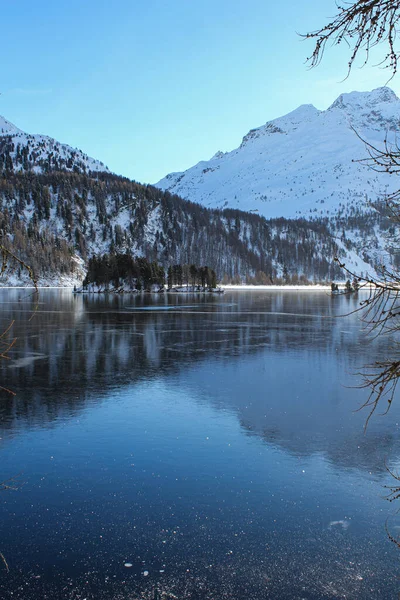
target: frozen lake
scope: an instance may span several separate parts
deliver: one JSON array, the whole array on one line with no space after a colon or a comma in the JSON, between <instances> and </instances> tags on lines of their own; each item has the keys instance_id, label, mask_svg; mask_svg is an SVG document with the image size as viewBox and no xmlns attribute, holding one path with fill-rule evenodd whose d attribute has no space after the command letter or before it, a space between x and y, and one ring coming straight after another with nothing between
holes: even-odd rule
<instances>
[{"instance_id":1,"label":"frozen lake","mask_svg":"<svg viewBox=\"0 0 400 600\"><path fill-rule=\"evenodd\" d=\"M70 291L43 290L32 320L33 299L23 290L0 290L2 330L15 318L14 333L19 337L7 361L0 362L2 384L17 395L0 394L0 449L1 481L16 476L16 490L0 491L0 547L10 570L0 561L0 598L18 600L131 600L138 599L255 600L392 599L400 590L398 571L400 552L389 540L384 525L396 536L400 526L399 505L388 503L384 486L393 483L384 465L400 465L399 404L386 417L374 417L364 435L365 412L353 412L367 398L367 391L351 388L360 381L354 373L387 353L388 340L367 341L357 317L335 318L357 306L357 298L331 297L320 291L230 291L221 296L73 296Z\"/></svg>"}]
</instances>

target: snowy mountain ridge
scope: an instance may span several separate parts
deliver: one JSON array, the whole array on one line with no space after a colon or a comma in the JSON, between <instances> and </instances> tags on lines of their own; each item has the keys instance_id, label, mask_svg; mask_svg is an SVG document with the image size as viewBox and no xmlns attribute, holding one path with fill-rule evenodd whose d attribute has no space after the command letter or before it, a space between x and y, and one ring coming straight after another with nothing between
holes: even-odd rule
<instances>
[{"instance_id":1,"label":"snowy mountain ridge","mask_svg":"<svg viewBox=\"0 0 400 600\"><path fill-rule=\"evenodd\" d=\"M39 134L29 134L24 132L0 115L0 151L8 162L9 167L12 163L13 171L33 171L37 173L53 170L63 169L82 173L110 171L102 162L88 156L80 150L59 142L50 137Z\"/></svg>"},{"instance_id":2,"label":"snowy mountain ridge","mask_svg":"<svg viewBox=\"0 0 400 600\"><path fill-rule=\"evenodd\" d=\"M249 131L244 137L239 147L231 152L218 152L210 161L202 161L183 172L169 174L154 185L211 208L229 207L251 212L257 212L267 218L328 217L342 211L344 205L349 213L352 209L370 210L365 198L373 202L400 186L394 177L383 173L376 173L357 161L368 156L363 140L382 148L385 140L394 141L400 122L400 101L390 88L384 87L368 92L353 92L340 95L327 110L321 111L310 105L302 105L290 113Z\"/></svg>"}]
</instances>

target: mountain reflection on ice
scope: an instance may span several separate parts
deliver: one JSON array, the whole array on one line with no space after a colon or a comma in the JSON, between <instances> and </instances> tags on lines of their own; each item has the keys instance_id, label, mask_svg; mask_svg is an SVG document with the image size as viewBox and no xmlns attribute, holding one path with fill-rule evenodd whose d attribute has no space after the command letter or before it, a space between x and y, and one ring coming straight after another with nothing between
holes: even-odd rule
<instances>
[{"instance_id":1,"label":"mountain reflection on ice","mask_svg":"<svg viewBox=\"0 0 400 600\"><path fill-rule=\"evenodd\" d=\"M0 596L12 599L62 598L67 600L135 598L224 599L361 599L395 597L398 590L396 548L386 540L385 522L394 507L385 503L383 485L389 481L384 460L393 463L400 458L397 408L387 417L373 419L365 436L363 430L365 414L352 412L365 396L363 391L345 387L355 383L353 373L387 347L379 341L367 343L356 316L338 320L334 317L355 306L356 299L332 298L323 294L283 292L228 293L211 301L201 299L191 311L160 310L160 298L154 299L155 310L130 310L154 305L152 297L77 297L62 291L42 291L41 308L30 322L31 300L12 303L16 292L3 290L3 319L16 318L17 343L9 365L0 364L3 379L17 396L3 396L0 411L0 448L3 479L21 472L18 492L3 492L0 517L2 525L0 550L6 556L11 572L0 575ZM172 299L184 306L189 299Z\"/></svg>"}]
</instances>

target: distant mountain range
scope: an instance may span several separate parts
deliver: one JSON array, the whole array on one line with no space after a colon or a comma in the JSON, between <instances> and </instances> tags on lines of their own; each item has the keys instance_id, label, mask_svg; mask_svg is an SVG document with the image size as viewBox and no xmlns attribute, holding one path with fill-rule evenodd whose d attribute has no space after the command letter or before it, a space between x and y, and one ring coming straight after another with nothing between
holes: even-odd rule
<instances>
[{"instance_id":1,"label":"distant mountain range","mask_svg":"<svg viewBox=\"0 0 400 600\"><path fill-rule=\"evenodd\" d=\"M400 116L400 102L390 89L382 88L371 92L342 95L327 111L321 112L311 106L301 107L292 113L249 132L238 149L225 154L217 153L210 161L200 163L183 173L169 175L154 187L137 183L111 173L103 163L49 137L25 133L0 116L0 235L2 242L33 266L42 284L70 284L82 281L89 256L109 252L126 252L158 261L166 267L174 263L208 264L222 280L271 282L280 279L295 282L299 279L328 280L340 277L339 269L331 262L336 255L358 272L371 271L380 261L397 260L395 245L397 230L387 217L379 195L396 187L395 178L369 170L353 160L365 156L365 147L352 128L371 143L382 144L385 135L394 135L398 128ZM24 281L24 272L17 268L0 279L2 285Z\"/></svg>"}]
</instances>

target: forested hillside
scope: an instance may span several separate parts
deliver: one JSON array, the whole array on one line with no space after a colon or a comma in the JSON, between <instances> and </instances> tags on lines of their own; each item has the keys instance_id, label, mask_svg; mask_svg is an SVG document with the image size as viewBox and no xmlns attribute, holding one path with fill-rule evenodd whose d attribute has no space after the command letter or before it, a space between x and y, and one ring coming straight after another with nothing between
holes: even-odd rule
<instances>
[{"instance_id":1,"label":"forested hillside","mask_svg":"<svg viewBox=\"0 0 400 600\"><path fill-rule=\"evenodd\" d=\"M331 260L340 250L323 223L281 219L267 221L258 215L245 213L235 210L210 210L150 186L145 186L108 173L85 174L62 171L52 171L41 173L7 170L3 168L0 180L0 230L5 244L32 266L37 276L49 279L58 273L83 278L78 267L92 255L108 252L125 252L159 261L165 268L174 263L205 264L216 270L218 278L242 279L262 273L269 282L277 277L302 276L312 280L328 279L339 275Z\"/></svg>"}]
</instances>

